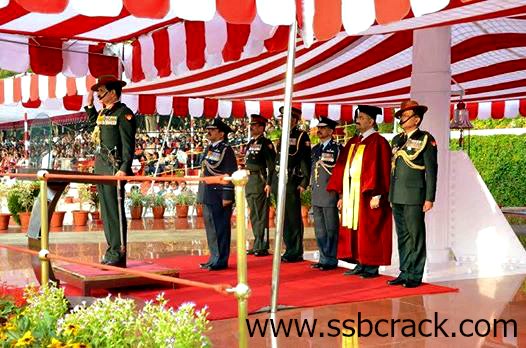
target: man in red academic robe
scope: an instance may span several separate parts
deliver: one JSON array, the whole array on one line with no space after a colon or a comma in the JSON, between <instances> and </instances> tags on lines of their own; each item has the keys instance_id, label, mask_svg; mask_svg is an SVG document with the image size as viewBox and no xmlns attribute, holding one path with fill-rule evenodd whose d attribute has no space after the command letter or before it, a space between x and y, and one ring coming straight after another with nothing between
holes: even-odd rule
<instances>
[{"instance_id":1,"label":"man in red academic robe","mask_svg":"<svg viewBox=\"0 0 526 348\"><path fill-rule=\"evenodd\" d=\"M392 240L392 213L388 198L390 179L391 151L388 141L375 130L376 116L381 113L381 108L365 105L359 105L355 117L356 128L361 134L351 138L340 154L327 187L327 191L337 191L340 196L338 207L342 212L342 219L338 239L338 258L348 259L357 264L355 268L344 273L346 275L359 275L363 278L371 278L379 276L378 267L382 265L387 265L391 264Z\"/></svg>"}]
</instances>

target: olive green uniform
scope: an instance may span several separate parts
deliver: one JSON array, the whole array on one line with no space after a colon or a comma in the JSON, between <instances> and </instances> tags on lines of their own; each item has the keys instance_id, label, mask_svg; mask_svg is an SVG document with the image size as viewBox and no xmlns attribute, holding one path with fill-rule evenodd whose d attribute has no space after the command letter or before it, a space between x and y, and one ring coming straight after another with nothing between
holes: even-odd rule
<instances>
[{"instance_id":1,"label":"olive green uniform","mask_svg":"<svg viewBox=\"0 0 526 348\"><path fill-rule=\"evenodd\" d=\"M98 113L94 107L86 107L85 109L89 117L89 123L97 125L94 135L96 146L95 174L113 175L118 171L122 171L129 175L134 175L131 169L135 148L136 118L133 113L124 103L116 102L111 109L103 109ZM104 256L104 261L114 262L125 259L127 236L127 224L124 207L124 182L122 182L118 192L121 202L121 222L119 223L119 213L117 193L117 187L113 185L96 185L100 196L101 216L103 221L105 235L108 246ZM120 225L122 228L123 240L121 241Z\"/></svg>"},{"instance_id":2,"label":"olive green uniform","mask_svg":"<svg viewBox=\"0 0 526 348\"><path fill-rule=\"evenodd\" d=\"M438 166L437 161L437 149L435 140L430 133L418 129L408 137L405 133L401 133L394 137L392 141L393 154L389 200L392 204L393 212L398 238L398 245L400 261L400 278L416 282L421 282L426 259L426 233L423 206L425 201L434 202L435 198Z\"/></svg>"},{"instance_id":3,"label":"olive green uniform","mask_svg":"<svg viewBox=\"0 0 526 348\"><path fill-rule=\"evenodd\" d=\"M274 174L276 153L272 142L267 138L261 135L256 138L251 139L247 145L245 164L246 168L249 172L248 182L246 186L246 197L250 212L250 219L255 240L254 239L253 251L257 253L268 251L269 247L268 235L266 232L268 228L268 222L269 200L264 191L265 185L271 185Z\"/></svg>"},{"instance_id":4,"label":"olive green uniform","mask_svg":"<svg viewBox=\"0 0 526 348\"><path fill-rule=\"evenodd\" d=\"M286 247L286 251L282 257L282 261L289 262L299 261L303 259L303 240L304 228L301 216L301 206L299 186L305 189L309 186L311 170L311 151L309 134L295 126L290 133L288 167L286 168L288 178L286 186L283 236ZM278 175L276 174L273 180L272 190L277 199L278 185ZM278 152L276 163L276 173L285 168L280 169Z\"/></svg>"}]
</instances>

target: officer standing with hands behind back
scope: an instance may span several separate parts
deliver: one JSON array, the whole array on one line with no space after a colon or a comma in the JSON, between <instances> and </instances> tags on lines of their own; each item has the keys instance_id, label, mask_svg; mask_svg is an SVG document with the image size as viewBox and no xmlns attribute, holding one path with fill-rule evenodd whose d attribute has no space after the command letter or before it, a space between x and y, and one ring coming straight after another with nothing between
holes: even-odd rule
<instances>
[{"instance_id":1,"label":"officer standing with hands behind back","mask_svg":"<svg viewBox=\"0 0 526 348\"><path fill-rule=\"evenodd\" d=\"M205 263L200 264L201 268L211 271L225 270L228 266L228 260L230 252L231 230L231 219L234 200L234 187L231 182L225 185L203 183L199 184L198 201L203 204L203 215L205 226L207 241L210 254L209 260ZM233 172L237 170L237 164L235 154L232 148L227 141L229 133L234 131L226 124L217 118L205 128L208 130L207 137L210 143L206 151L206 156L202 162L202 175L206 177L226 175L230 176Z\"/></svg>"},{"instance_id":2,"label":"officer standing with hands behind back","mask_svg":"<svg viewBox=\"0 0 526 348\"><path fill-rule=\"evenodd\" d=\"M319 143L312 150L312 174L311 178L312 196L312 201L315 235L320 255L319 262L311 265L312 268L316 268L322 271L326 271L336 268L338 263L337 254L339 223L339 213L337 205L339 197L337 192L331 192L327 191L327 185L342 147L333 140L333 133L336 127L337 122L326 117L321 117L317 126L317 134L319 138Z\"/></svg>"},{"instance_id":3,"label":"officer standing with hands behind back","mask_svg":"<svg viewBox=\"0 0 526 348\"><path fill-rule=\"evenodd\" d=\"M258 256L265 256L269 255L268 217L272 178L274 177L276 152L272 143L264 134L267 121L262 115L252 114L250 121L250 130L252 137L247 146L245 162L245 166L249 173L248 182L246 186L246 197L250 213L250 219L253 233L255 238L253 248L246 253Z\"/></svg>"},{"instance_id":4,"label":"officer standing with hands behind back","mask_svg":"<svg viewBox=\"0 0 526 348\"><path fill-rule=\"evenodd\" d=\"M426 258L426 240L425 213L432 209L435 198L438 166L437 161L437 148L435 140L431 134L418 128L428 108L412 100L402 102L400 109L395 113L395 117L400 119L400 125L404 131L393 138L392 143L393 152L389 200L392 206L398 240L401 274L395 279L388 281L388 285L402 285L408 288L413 288L421 285Z\"/></svg>"},{"instance_id":5,"label":"officer standing with hands behind back","mask_svg":"<svg viewBox=\"0 0 526 348\"><path fill-rule=\"evenodd\" d=\"M96 147L95 174L122 176L134 175L131 168L135 149L136 119L133 112L124 104L120 102L121 92L126 83L111 75L104 75L99 77L98 82L92 86L87 99L88 104L85 108L88 115L90 124L97 124L92 134L92 139ZM125 182L120 182L120 187L113 185L98 184L97 189L100 195L101 214L104 226L105 235L108 246L101 263L121 267L126 267L127 224L124 207L124 188ZM104 107L98 112L93 105L93 95L94 91Z\"/></svg>"},{"instance_id":6,"label":"officer standing with hands behind back","mask_svg":"<svg viewBox=\"0 0 526 348\"><path fill-rule=\"evenodd\" d=\"M301 207L300 194L309 186L311 170L311 152L309 135L298 127L298 123L301 117L301 110L296 108L292 107L291 112L291 127L289 143L289 151L288 164L287 168L282 168L279 163L279 154L278 152L276 163L276 174L273 181L272 190L277 199L278 185L278 174L279 170L287 170L287 178L285 198L285 214L283 236L286 247L286 251L281 258L281 262L298 262L303 261L303 240L304 228L301 216ZM282 118L284 107L279 108Z\"/></svg>"}]
</instances>

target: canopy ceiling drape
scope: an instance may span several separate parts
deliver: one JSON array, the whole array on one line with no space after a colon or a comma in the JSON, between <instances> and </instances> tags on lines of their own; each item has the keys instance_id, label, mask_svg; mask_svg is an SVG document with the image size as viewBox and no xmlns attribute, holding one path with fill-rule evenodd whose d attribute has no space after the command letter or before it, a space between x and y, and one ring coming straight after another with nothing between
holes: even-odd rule
<instances>
[{"instance_id":1,"label":"canopy ceiling drape","mask_svg":"<svg viewBox=\"0 0 526 348\"><path fill-rule=\"evenodd\" d=\"M282 102L288 26L294 20L295 6L302 29L297 41L297 56L293 99L303 110L306 118L327 113L333 119L349 119L354 105L368 103L385 107L384 122L392 121L391 107L409 97L412 54L412 29L448 24L452 26L451 52L453 77L465 90L471 117L510 117L524 113L526 33L526 0L489 0L485 1L437 0L358 1L334 0L261 0L131 1L111 0L86 2L81 0L2 0L0 4L0 68L23 72L30 68L39 75L28 74L0 81L0 104L79 111L87 89L93 82L93 76L118 72L121 66L132 83L125 89L123 99L132 109L148 114L156 112L211 117L243 116L257 111L271 117ZM107 45L131 38L137 39L125 45ZM459 88L452 83L452 91ZM454 92L453 103L458 99Z\"/></svg>"}]
</instances>

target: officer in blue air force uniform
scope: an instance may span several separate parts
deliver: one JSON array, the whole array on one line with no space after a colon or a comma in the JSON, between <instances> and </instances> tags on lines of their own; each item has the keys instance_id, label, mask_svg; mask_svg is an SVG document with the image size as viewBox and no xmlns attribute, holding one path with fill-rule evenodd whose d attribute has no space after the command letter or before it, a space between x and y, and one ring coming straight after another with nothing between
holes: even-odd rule
<instances>
[{"instance_id":1,"label":"officer in blue air force uniform","mask_svg":"<svg viewBox=\"0 0 526 348\"><path fill-rule=\"evenodd\" d=\"M337 253L337 249L339 225L339 215L337 204L339 197L338 193L333 191L327 191L327 184L332 174L332 170L335 164L341 149L341 145L337 144L334 140L332 135L338 123L326 117L321 117L317 127L318 129L317 134L320 141L312 150L312 169L311 173L312 201L315 234L320 254L319 262L311 265L312 268L316 268L322 271L330 270L337 267L338 261L336 257Z\"/></svg>"},{"instance_id":2,"label":"officer in blue air force uniform","mask_svg":"<svg viewBox=\"0 0 526 348\"><path fill-rule=\"evenodd\" d=\"M231 231L231 224L230 224L234 199L234 187L232 183L226 185L201 183L199 187L198 199L203 205L203 215L210 257L206 263L200 264L200 267L212 271L226 269L228 266L228 259L230 251ZM227 137L228 133L233 132L231 128L220 120L216 118L211 124L206 127L208 131L207 137L210 143L206 151L206 156L203 160L202 165L202 176L209 177L209 176L230 175L237 170L237 164L235 155L233 150L227 141Z\"/></svg>"}]
</instances>

